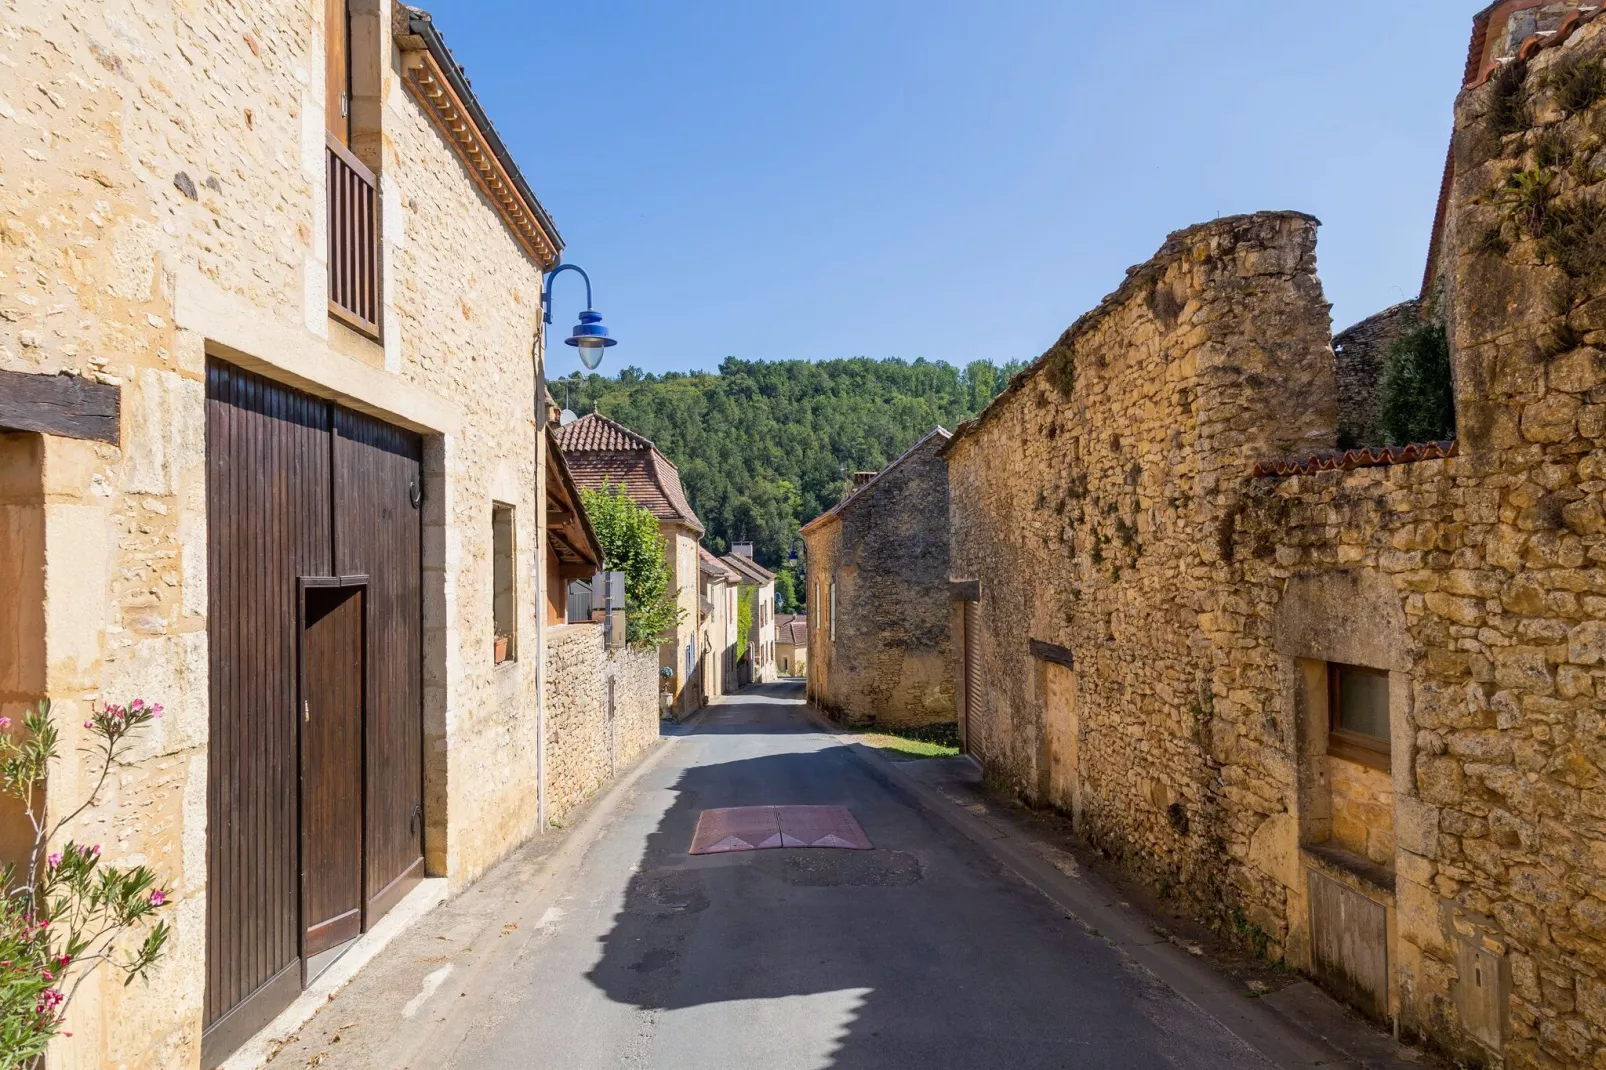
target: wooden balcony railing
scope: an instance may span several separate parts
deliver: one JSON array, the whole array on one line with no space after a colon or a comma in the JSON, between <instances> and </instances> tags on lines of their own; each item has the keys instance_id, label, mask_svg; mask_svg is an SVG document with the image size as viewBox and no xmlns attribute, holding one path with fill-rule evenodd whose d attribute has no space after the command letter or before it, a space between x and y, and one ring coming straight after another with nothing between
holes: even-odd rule
<instances>
[{"instance_id":1,"label":"wooden balcony railing","mask_svg":"<svg viewBox=\"0 0 1606 1070\"><path fill-rule=\"evenodd\" d=\"M375 174L333 136L327 138L329 314L368 336L379 337L379 263L377 183Z\"/></svg>"}]
</instances>

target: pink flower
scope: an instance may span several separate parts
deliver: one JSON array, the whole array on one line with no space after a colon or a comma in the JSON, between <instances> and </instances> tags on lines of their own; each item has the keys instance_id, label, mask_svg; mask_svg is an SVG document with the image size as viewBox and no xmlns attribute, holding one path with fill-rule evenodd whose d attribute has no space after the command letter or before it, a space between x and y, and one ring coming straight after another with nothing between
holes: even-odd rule
<instances>
[{"instance_id":1,"label":"pink flower","mask_svg":"<svg viewBox=\"0 0 1606 1070\"><path fill-rule=\"evenodd\" d=\"M131 704L130 709L136 713L144 707L144 700L141 698L135 698Z\"/></svg>"},{"instance_id":2,"label":"pink flower","mask_svg":"<svg viewBox=\"0 0 1606 1070\"><path fill-rule=\"evenodd\" d=\"M85 720L83 727L86 729L94 729L94 724L92 720Z\"/></svg>"},{"instance_id":3,"label":"pink flower","mask_svg":"<svg viewBox=\"0 0 1606 1070\"><path fill-rule=\"evenodd\" d=\"M157 704L152 706L150 711L153 718L161 718L164 708L161 704Z\"/></svg>"},{"instance_id":4,"label":"pink flower","mask_svg":"<svg viewBox=\"0 0 1606 1070\"><path fill-rule=\"evenodd\" d=\"M8 717L0 717L0 730L10 729L11 724L11 719Z\"/></svg>"},{"instance_id":5,"label":"pink flower","mask_svg":"<svg viewBox=\"0 0 1606 1070\"><path fill-rule=\"evenodd\" d=\"M52 852L48 857L48 864L52 869L60 865L62 861L62 856L60 852Z\"/></svg>"},{"instance_id":6,"label":"pink flower","mask_svg":"<svg viewBox=\"0 0 1606 1070\"><path fill-rule=\"evenodd\" d=\"M42 977L47 981L53 982L55 978L53 973L48 968L41 971Z\"/></svg>"},{"instance_id":7,"label":"pink flower","mask_svg":"<svg viewBox=\"0 0 1606 1070\"><path fill-rule=\"evenodd\" d=\"M151 892L150 902L153 907L160 907L166 902L166 892L160 889Z\"/></svg>"}]
</instances>

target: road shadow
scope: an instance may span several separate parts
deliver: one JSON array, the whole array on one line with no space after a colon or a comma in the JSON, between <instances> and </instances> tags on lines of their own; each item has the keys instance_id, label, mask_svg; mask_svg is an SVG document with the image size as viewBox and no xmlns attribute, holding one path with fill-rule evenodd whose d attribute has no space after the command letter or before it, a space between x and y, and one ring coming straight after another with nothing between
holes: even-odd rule
<instances>
[{"instance_id":1,"label":"road shadow","mask_svg":"<svg viewBox=\"0 0 1606 1070\"><path fill-rule=\"evenodd\" d=\"M693 1013L661 1017L658 1043L665 1044L669 1022L707 1031L714 1066L772 1066L777 1029L788 1038L786 1067L889 1068L1246 1067L1257 1061L1216 1025L1018 879L1004 873L990 855L937 822L897 785L848 750L822 739L789 750L688 767L675 783L675 799L650 835L589 980L614 1001L648 1011ZM876 850L778 850L695 857L687 854L700 813L707 808L785 804L844 805L854 811ZM747 702L735 714L753 724L694 723L693 732L782 735L818 733L803 720L797 706ZM677 1053L685 1037L669 1036Z\"/></svg>"}]
</instances>

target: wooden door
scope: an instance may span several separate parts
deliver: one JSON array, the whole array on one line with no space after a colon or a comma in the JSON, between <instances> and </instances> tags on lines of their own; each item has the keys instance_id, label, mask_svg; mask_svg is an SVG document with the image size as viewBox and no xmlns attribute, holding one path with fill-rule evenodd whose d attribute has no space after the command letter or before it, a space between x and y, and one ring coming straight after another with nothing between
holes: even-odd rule
<instances>
[{"instance_id":1,"label":"wooden door","mask_svg":"<svg viewBox=\"0 0 1606 1070\"><path fill-rule=\"evenodd\" d=\"M365 575L368 581L367 718L364 739L368 776L364 801L367 905L364 927L372 925L423 879L422 589L421 582L422 440L414 434L359 413L336 408L333 426L336 573Z\"/></svg>"},{"instance_id":2,"label":"wooden door","mask_svg":"<svg viewBox=\"0 0 1606 1070\"><path fill-rule=\"evenodd\" d=\"M350 78L349 40L350 21L347 0L324 0L324 24L326 71L326 125L329 132L343 144L349 144Z\"/></svg>"},{"instance_id":3,"label":"wooden door","mask_svg":"<svg viewBox=\"0 0 1606 1070\"><path fill-rule=\"evenodd\" d=\"M299 576L330 573L329 405L222 362L208 361L206 391L206 488L208 517L209 703L206 968L203 1065L212 1066L289 1004L300 990L297 642Z\"/></svg>"},{"instance_id":4,"label":"wooden door","mask_svg":"<svg viewBox=\"0 0 1606 1070\"><path fill-rule=\"evenodd\" d=\"M305 590L302 648L301 733L301 837L303 957L309 961L308 978L319 971L310 960L355 938L362 930L363 880L363 772L365 593L361 586L308 586Z\"/></svg>"},{"instance_id":5,"label":"wooden door","mask_svg":"<svg viewBox=\"0 0 1606 1070\"><path fill-rule=\"evenodd\" d=\"M1072 669L1057 663L1045 662L1043 666L1045 735L1047 754L1049 804L1080 818L1080 806L1078 762L1079 726L1076 691L1077 685L1076 674Z\"/></svg>"}]
</instances>

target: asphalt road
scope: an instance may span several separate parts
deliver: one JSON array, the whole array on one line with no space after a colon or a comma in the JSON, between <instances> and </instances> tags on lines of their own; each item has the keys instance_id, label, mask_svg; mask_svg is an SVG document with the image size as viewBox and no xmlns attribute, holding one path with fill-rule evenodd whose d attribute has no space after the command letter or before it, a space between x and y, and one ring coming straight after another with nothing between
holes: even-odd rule
<instances>
[{"instance_id":1,"label":"asphalt road","mask_svg":"<svg viewBox=\"0 0 1606 1070\"><path fill-rule=\"evenodd\" d=\"M815 729L802 714L798 687L775 684L710 709L649 773L597 838L523 952L498 967L494 983L452 1002L454 1043L436 1053L461 1070L652 1068L656 1070L879 1070L883 1068L1250 1068L1268 1065L1216 1022L1015 877L875 768ZM835 804L850 807L877 850L778 850L692 857L687 852L702 809L759 804Z\"/></svg>"}]
</instances>

